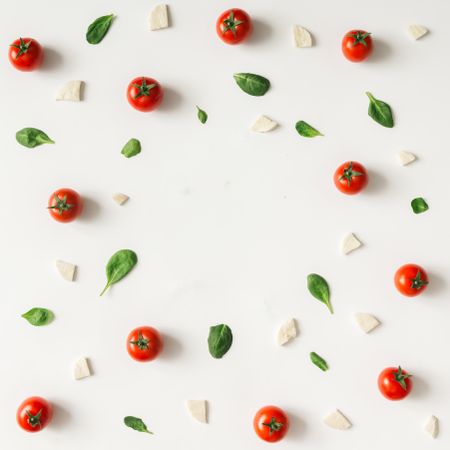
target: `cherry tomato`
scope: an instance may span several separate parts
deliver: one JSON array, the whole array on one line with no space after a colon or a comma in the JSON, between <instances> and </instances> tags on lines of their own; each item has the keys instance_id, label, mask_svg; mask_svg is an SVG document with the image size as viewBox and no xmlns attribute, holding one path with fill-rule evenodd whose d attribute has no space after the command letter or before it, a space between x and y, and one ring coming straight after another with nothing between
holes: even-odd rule
<instances>
[{"instance_id":1,"label":"cherry tomato","mask_svg":"<svg viewBox=\"0 0 450 450\"><path fill-rule=\"evenodd\" d=\"M399 366L398 368L394 367L389 367L385 369L379 374L378 381L378 386L380 391L384 397L390 400L400 400L406 397L410 393L412 386L411 376Z\"/></svg>"},{"instance_id":2,"label":"cherry tomato","mask_svg":"<svg viewBox=\"0 0 450 450\"><path fill-rule=\"evenodd\" d=\"M429 282L427 274L423 268L415 264L405 264L396 271L394 279L397 290L403 295L411 297L419 295L423 291L425 290Z\"/></svg>"},{"instance_id":3,"label":"cherry tomato","mask_svg":"<svg viewBox=\"0 0 450 450\"><path fill-rule=\"evenodd\" d=\"M164 95L162 87L155 79L147 77L137 77L132 80L128 86L127 91L127 98L130 105L137 110L145 112L151 111L157 108L161 104Z\"/></svg>"},{"instance_id":4,"label":"cherry tomato","mask_svg":"<svg viewBox=\"0 0 450 450\"><path fill-rule=\"evenodd\" d=\"M231 45L238 44L247 39L252 32L253 28L252 22L250 16L244 11L237 8L233 8L222 13L217 20L216 25L216 31L218 35L222 40L224 42Z\"/></svg>"},{"instance_id":5,"label":"cherry tomato","mask_svg":"<svg viewBox=\"0 0 450 450\"><path fill-rule=\"evenodd\" d=\"M159 332L155 328L147 326L142 326L131 331L127 338L127 350L130 356L137 361L144 362L154 360L159 355L163 348L163 340Z\"/></svg>"},{"instance_id":6,"label":"cherry tomato","mask_svg":"<svg viewBox=\"0 0 450 450\"><path fill-rule=\"evenodd\" d=\"M346 33L342 41L342 50L345 57L349 60L353 62L360 62L366 59L372 52L373 46L372 39L370 35L371 33L361 30L352 30Z\"/></svg>"},{"instance_id":7,"label":"cherry tomato","mask_svg":"<svg viewBox=\"0 0 450 450\"><path fill-rule=\"evenodd\" d=\"M37 432L46 427L51 420L53 415L53 409L51 404L43 398L35 396L26 399L22 402L17 411L16 416L17 422L22 429L29 432Z\"/></svg>"},{"instance_id":8,"label":"cherry tomato","mask_svg":"<svg viewBox=\"0 0 450 450\"><path fill-rule=\"evenodd\" d=\"M343 193L349 195L353 195L358 193L368 184L368 176L365 167L357 162L348 161L338 167L334 175L334 182L337 188Z\"/></svg>"},{"instance_id":9,"label":"cherry tomato","mask_svg":"<svg viewBox=\"0 0 450 450\"><path fill-rule=\"evenodd\" d=\"M280 407L270 405L269 406L265 406L258 410L254 418L253 424L256 434L262 439L268 442L276 442L282 439L288 431L289 427L289 420L287 415Z\"/></svg>"},{"instance_id":10,"label":"cherry tomato","mask_svg":"<svg viewBox=\"0 0 450 450\"><path fill-rule=\"evenodd\" d=\"M83 204L82 198L76 191L66 188L61 188L52 193L48 202L48 209L52 217L57 221L66 223L74 220L82 214Z\"/></svg>"},{"instance_id":11,"label":"cherry tomato","mask_svg":"<svg viewBox=\"0 0 450 450\"><path fill-rule=\"evenodd\" d=\"M9 47L9 59L12 65L17 69L21 71L32 71L38 68L42 62L44 53L42 47L35 39L29 38L18 38Z\"/></svg>"}]
</instances>

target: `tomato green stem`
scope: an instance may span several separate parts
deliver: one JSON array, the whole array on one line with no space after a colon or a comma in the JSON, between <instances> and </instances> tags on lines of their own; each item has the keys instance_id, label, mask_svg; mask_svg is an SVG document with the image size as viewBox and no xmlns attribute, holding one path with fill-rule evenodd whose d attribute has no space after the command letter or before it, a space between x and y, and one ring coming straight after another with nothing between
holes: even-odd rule
<instances>
[{"instance_id":1,"label":"tomato green stem","mask_svg":"<svg viewBox=\"0 0 450 450\"><path fill-rule=\"evenodd\" d=\"M405 380L412 377L412 375L404 373L401 367L399 365L398 370L398 371L393 373L394 376L394 380L399 383L403 390L407 391L407 388Z\"/></svg>"},{"instance_id":2,"label":"tomato green stem","mask_svg":"<svg viewBox=\"0 0 450 450\"><path fill-rule=\"evenodd\" d=\"M224 29L222 30L222 34L224 34L228 31L231 31L233 34L235 38L236 36L236 27L244 23L244 22L239 20L235 20L233 11L232 10L227 18L223 20L223 24L225 25Z\"/></svg>"},{"instance_id":3,"label":"tomato green stem","mask_svg":"<svg viewBox=\"0 0 450 450\"><path fill-rule=\"evenodd\" d=\"M26 410L27 417L27 421L29 425L33 428L34 428L37 426L41 427L42 424L41 423L40 418L42 413L42 409L40 409L38 413L35 415L33 415L29 412L31 411Z\"/></svg>"},{"instance_id":4,"label":"tomato green stem","mask_svg":"<svg viewBox=\"0 0 450 450\"><path fill-rule=\"evenodd\" d=\"M269 428L269 434L271 435L275 432L277 432L281 430L281 428L285 425L281 422L277 422L275 418L273 417L272 417L269 423L265 423L261 424Z\"/></svg>"},{"instance_id":5,"label":"tomato green stem","mask_svg":"<svg viewBox=\"0 0 450 450\"><path fill-rule=\"evenodd\" d=\"M137 90L138 88L138 92L134 98L135 99L137 99L143 96L149 96L151 89L155 88L157 84L153 83L147 86L147 83L144 77L142 77L142 81L140 85L136 83L132 84Z\"/></svg>"},{"instance_id":6,"label":"tomato green stem","mask_svg":"<svg viewBox=\"0 0 450 450\"><path fill-rule=\"evenodd\" d=\"M19 40L20 44L19 45L15 44L11 44L11 46L19 50L19 51L15 57L15 59L18 59L21 55L26 54L32 41L31 38L26 44L24 41L20 36Z\"/></svg>"},{"instance_id":7,"label":"tomato green stem","mask_svg":"<svg viewBox=\"0 0 450 450\"><path fill-rule=\"evenodd\" d=\"M138 331L138 340L129 342L130 344L137 345L140 350L145 350L149 349L149 345L148 344L150 341L150 339L147 339L143 337L141 331Z\"/></svg>"}]
</instances>

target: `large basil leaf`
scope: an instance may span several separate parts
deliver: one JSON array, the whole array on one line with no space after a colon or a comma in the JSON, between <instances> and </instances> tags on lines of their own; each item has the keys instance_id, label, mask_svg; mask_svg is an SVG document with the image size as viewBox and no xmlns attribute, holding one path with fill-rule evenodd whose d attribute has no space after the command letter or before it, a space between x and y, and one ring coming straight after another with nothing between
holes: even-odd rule
<instances>
[{"instance_id":1,"label":"large basil leaf","mask_svg":"<svg viewBox=\"0 0 450 450\"><path fill-rule=\"evenodd\" d=\"M88 43L93 44L97 44L101 42L110 28L112 21L114 17L114 14L98 17L94 22L89 25L86 35L86 39Z\"/></svg>"},{"instance_id":2,"label":"large basil leaf","mask_svg":"<svg viewBox=\"0 0 450 450\"><path fill-rule=\"evenodd\" d=\"M111 285L116 283L126 276L134 267L137 263L138 260L135 252L131 250L127 249L122 249L113 254L109 260L106 267L107 284L100 295L101 297Z\"/></svg>"},{"instance_id":3,"label":"large basil leaf","mask_svg":"<svg viewBox=\"0 0 450 450\"><path fill-rule=\"evenodd\" d=\"M250 95L255 96L262 96L269 90L270 86L270 81L262 76L250 73L238 73L234 74L234 78L239 87L245 92Z\"/></svg>"},{"instance_id":4,"label":"large basil leaf","mask_svg":"<svg viewBox=\"0 0 450 450\"><path fill-rule=\"evenodd\" d=\"M152 432L148 430L146 424L139 418L131 416L126 416L124 419L124 424L129 427L137 431L146 433L153 434Z\"/></svg>"},{"instance_id":5,"label":"large basil leaf","mask_svg":"<svg viewBox=\"0 0 450 450\"><path fill-rule=\"evenodd\" d=\"M211 326L208 339L208 345L210 354L215 358L221 358L227 353L230 348L232 344L233 338L231 329L225 324L220 324L215 326Z\"/></svg>"},{"instance_id":6,"label":"large basil leaf","mask_svg":"<svg viewBox=\"0 0 450 450\"><path fill-rule=\"evenodd\" d=\"M31 148L44 144L54 144L55 142L51 139L49 137L46 133L41 130L32 127L28 127L20 130L16 133L16 139L18 143L26 147Z\"/></svg>"},{"instance_id":7,"label":"large basil leaf","mask_svg":"<svg viewBox=\"0 0 450 450\"><path fill-rule=\"evenodd\" d=\"M385 127L392 128L394 124L392 113L390 106L386 103L382 101L375 98L370 92L366 92L366 94L369 98L370 101L368 111L369 116L374 120L381 125Z\"/></svg>"},{"instance_id":8,"label":"large basil leaf","mask_svg":"<svg viewBox=\"0 0 450 450\"><path fill-rule=\"evenodd\" d=\"M49 324L54 318L53 312L45 308L36 307L31 309L22 315L28 322L34 326L41 326Z\"/></svg>"},{"instance_id":9,"label":"large basil leaf","mask_svg":"<svg viewBox=\"0 0 450 450\"><path fill-rule=\"evenodd\" d=\"M295 126L296 129L299 134L304 137L310 138L318 136L323 136L323 134L321 133L316 129L307 123L303 121L298 121Z\"/></svg>"},{"instance_id":10,"label":"large basil leaf","mask_svg":"<svg viewBox=\"0 0 450 450\"><path fill-rule=\"evenodd\" d=\"M333 309L330 301L330 297L329 288L328 284L324 278L317 274L309 274L307 278L307 285L308 289L313 296L327 306L331 314L333 314Z\"/></svg>"}]
</instances>

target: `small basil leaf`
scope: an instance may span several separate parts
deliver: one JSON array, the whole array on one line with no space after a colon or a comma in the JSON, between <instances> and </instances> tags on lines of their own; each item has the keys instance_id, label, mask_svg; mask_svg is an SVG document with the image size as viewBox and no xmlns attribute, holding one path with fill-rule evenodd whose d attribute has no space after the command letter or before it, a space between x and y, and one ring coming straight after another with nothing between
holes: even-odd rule
<instances>
[{"instance_id":1,"label":"small basil leaf","mask_svg":"<svg viewBox=\"0 0 450 450\"><path fill-rule=\"evenodd\" d=\"M296 129L299 134L304 137L310 138L318 136L323 136L323 134L321 133L316 129L311 126L307 123L303 121L298 121L295 126Z\"/></svg>"},{"instance_id":2,"label":"small basil leaf","mask_svg":"<svg viewBox=\"0 0 450 450\"><path fill-rule=\"evenodd\" d=\"M35 326L41 326L46 325L53 321L54 317L53 312L45 308L35 307L20 316L24 318L32 325Z\"/></svg>"},{"instance_id":3,"label":"small basil leaf","mask_svg":"<svg viewBox=\"0 0 450 450\"><path fill-rule=\"evenodd\" d=\"M250 95L255 96L262 96L269 90L270 86L270 81L262 76L250 73L238 73L234 74L234 78L239 87L245 92Z\"/></svg>"},{"instance_id":4,"label":"small basil leaf","mask_svg":"<svg viewBox=\"0 0 450 450\"><path fill-rule=\"evenodd\" d=\"M135 156L141 152L141 146L140 141L134 138L131 138L125 145L121 151L121 152L126 158L130 158L134 156Z\"/></svg>"},{"instance_id":5,"label":"small basil leaf","mask_svg":"<svg viewBox=\"0 0 450 450\"><path fill-rule=\"evenodd\" d=\"M232 344L233 338L231 329L227 325L223 324L220 324L215 326L211 326L209 331L208 344L210 354L215 358L221 358L227 353L230 348Z\"/></svg>"},{"instance_id":6,"label":"small basil leaf","mask_svg":"<svg viewBox=\"0 0 450 450\"><path fill-rule=\"evenodd\" d=\"M307 286L310 293L317 299L323 303L327 306L331 314L333 314L333 309L330 301L330 297L329 288L328 284L324 278L317 274L309 274L307 278Z\"/></svg>"},{"instance_id":7,"label":"small basil leaf","mask_svg":"<svg viewBox=\"0 0 450 450\"><path fill-rule=\"evenodd\" d=\"M146 433L153 434L152 432L148 430L146 424L139 418L131 416L126 416L124 419L124 424L128 427L140 432L144 432Z\"/></svg>"},{"instance_id":8,"label":"small basil leaf","mask_svg":"<svg viewBox=\"0 0 450 450\"><path fill-rule=\"evenodd\" d=\"M94 22L89 25L86 35L86 39L88 43L93 44L97 44L101 42L107 33L111 25L112 21L114 17L114 14L98 17Z\"/></svg>"},{"instance_id":9,"label":"small basil leaf","mask_svg":"<svg viewBox=\"0 0 450 450\"><path fill-rule=\"evenodd\" d=\"M311 352L310 354L310 358L313 364L314 364L318 367L323 371L327 371L328 369L328 365L326 361L320 356L316 353L315 352Z\"/></svg>"},{"instance_id":10,"label":"small basil leaf","mask_svg":"<svg viewBox=\"0 0 450 450\"><path fill-rule=\"evenodd\" d=\"M134 267L137 263L138 260L135 252L131 250L127 249L123 249L118 251L112 255L107 264L106 269L107 283L100 295L101 297L110 286L116 283L126 276Z\"/></svg>"},{"instance_id":11,"label":"small basil leaf","mask_svg":"<svg viewBox=\"0 0 450 450\"><path fill-rule=\"evenodd\" d=\"M46 133L41 130L31 127L27 127L29 128L24 128L20 130L16 133L16 139L18 143L24 146L29 148L33 148L43 144L54 144L55 142L51 139L49 137Z\"/></svg>"},{"instance_id":12,"label":"small basil leaf","mask_svg":"<svg viewBox=\"0 0 450 450\"><path fill-rule=\"evenodd\" d=\"M206 112L201 109L197 106L197 111L198 109L197 116L199 120L202 124L206 123L208 116Z\"/></svg>"},{"instance_id":13,"label":"small basil leaf","mask_svg":"<svg viewBox=\"0 0 450 450\"><path fill-rule=\"evenodd\" d=\"M393 118L390 106L386 103L382 101L375 98L370 92L366 92L366 94L369 98L370 101L368 111L368 115L374 120L381 125L385 127L392 128L394 124Z\"/></svg>"},{"instance_id":14,"label":"small basil leaf","mask_svg":"<svg viewBox=\"0 0 450 450\"><path fill-rule=\"evenodd\" d=\"M419 198L416 198L411 201L411 205L412 209L415 214L419 214L424 212L428 210L429 208L428 204L426 202L422 197L417 197Z\"/></svg>"}]
</instances>

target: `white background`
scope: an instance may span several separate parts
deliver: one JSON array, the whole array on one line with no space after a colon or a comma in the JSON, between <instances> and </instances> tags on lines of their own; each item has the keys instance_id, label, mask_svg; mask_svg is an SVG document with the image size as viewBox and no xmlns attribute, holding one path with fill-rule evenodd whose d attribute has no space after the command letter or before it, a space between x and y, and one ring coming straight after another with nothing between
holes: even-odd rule
<instances>
[{"instance_id":1,"label":"white background","mask_svg":"<svg viewBox=\"0 0 450 450\"><path fill-rule=\"evenodd\" d=\"M0 448L18 450L159 448L191 450L268 447L253 434L252 417L260 406L273 403L288 411L293 426L279 449L377 449L396 445L411 450L449 448L450 398L449 326L449 201L448 197L450 69L448 55L450 2L444 0L320 1L171 1L171 29L149 32L148 15L155 2L142 0L81 2L23 0L3 3L1 17L0 150L1 217L0 412ZM248 44L233 47L223 44L214 33L217 15L229 6L243 7L254 17L255 32ZM125 352L125 339L131 328L146 324L159 328L167 345L159 360L148 364L135 363ZM157 78L166 89L166 99L159 111L146 114L131 109L124 98L128 81L141 74ZM31 395L42 395L55 404L54 422L40 434L26 434L15 423L15 410L22 400ZM14 71L6 57L8 45L19 36L33 36L45 46L47 61L42 69L31 74ZM64 225L51 220L45 208L49 194L58 187L74 187L86 200L86 213L76 222ZM335 167L350 158L364 163L372 177L365 192L355 198L341 195L331 182ZM388 402L377 391L377 374L386 366L400 364L414 375L414 391L402 402ZM396 268L406 262L417 262L429 270L430 287L421 297L409 300L396 293L392 280ZM343 58L339 44L344 33L356 26L373 32L376 52L364 64L352 64ZM120 248L133 248L140 258L135 270L100 299L98 295L105 282L104 267L109 257ZM223 360L213 360L206 347L209 325L227 322L234 332L234 344ZM235 84L232 73L249 71L269 77L273 87L263 98L248 97ZM366 90L389 103L395 112L396 128L385 129L368 118ZM334 316L306 291L306 276L313 271L322 274L331 285ZM45 130L57 143L29 150L15 143L14 132L29 125ZM84 37L87 26L98 16L113 12L118 15L101 45L88 45ZM83 103L55 102L56 88L72 78L87 82ZM48 327L34 328L19 316L35 305L53 309L57 319ZM292 316L298 320L300 336L283 349L274 342L279 324ZM185 408L186 399L207 399L210 405L208 426L192 421ZM336 407L342 410L355 426L343 433L325 427L321 419ZM352 314L359 311L374 313L384 325L366 336L354 324ZM295 23L305 26L315 36L313 49L294 49L290 27ZM280 128L266 135L251 133L248 126L262 113L280 122ZM76 383L72 377L72 364L82 355L90 358L95 376ZM80 273L75 283L64 282L55 269L56 258L78 263ZM355 232L366 246L349 256L340 255L340 239L348 232ZM307 140L297 135L293 124L302 118L320 130L326 137ZM155 435L137 433L122 424L124 415L141 416ZM128 161L119 152L131 136L142 140L142 154ZM434 443L422 428L431 413L441 418L441 435ZM429 27L430 35L415 43L405 28L415 22ZM425 197L431 209L416 217L408 205L415 196ZM315 351L327 359L331 370L325 374L309 362L309 351ZM395 156L402 149L418 154L418 162L401 168ZM128 193L131 200L121 208L110 199L114 192ZM209 113L207 125L201 125L196 117L196 103Z\"/></svg>"}]
</instances>

